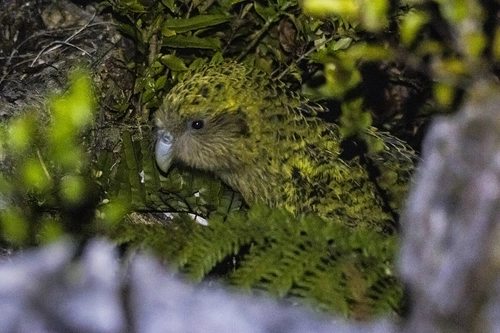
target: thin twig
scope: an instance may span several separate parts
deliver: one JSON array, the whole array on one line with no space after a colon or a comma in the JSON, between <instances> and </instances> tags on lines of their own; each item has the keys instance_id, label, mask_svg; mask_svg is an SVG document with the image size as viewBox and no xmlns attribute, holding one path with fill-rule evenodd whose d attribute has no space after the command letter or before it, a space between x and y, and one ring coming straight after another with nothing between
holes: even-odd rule
<instances>
[{"instance_id":1,"label":"thin twig","mask_svg":"<svg viewBox=\"0 0 500 333\"><path fill-rule=\"evenodd\" d=\"M336 34L329 37L329 38L315 46L308 51L306 52L294 61L295 63L299 63L305 58L315 51L316 51L321 47L334 39L338 37ZM278 77L277 75L277 79L280 80L290 71L291 65L289 65ZM273 75L274 77L275 73L279 70L277 70L271 74Z\"/></svg>"},{"instance_id":2,"label":"thin twig","mask_svg":"<svg viewBox=\"0 0 500 333\"><path fill-rule=\"evenodd\" d=\"M30 65L30 67L34 67L33 66L40 56L45 53L47 49L52 48L46 52L49 52L55 50L61 46L62 45L64 45L72 47L77 49L82 52L86 54L87 56L92 57L92 55L85 50L77 46L72 44L65 41L54 41L42 49L43 50L38 54Z\"/></svg>"},{"instance_id":3,"label":"thin twig","mask_svg":"<svg viewBox=\"0 0 500 333\"><path fill-rule=\"evenodd\" d=\"M52 178L47 168L45 163L44 162L39 149L37 149L37 155L39 159L41 166L48 180L52 180Z\"/></svg>"},{"instance_id":4,"label":"thin twig","mask_svg":"<svg viewBox=\"0 0 500 333\"><path fill-rule=\"evenodd\" d=\"M237 57L236 61L241 61L250 51L258 42L265 32L270 28L271 24L275 22L283 13L286 9L291 6L291 2L286 2L283 6L271 19L267 20L263 27L260 29L252 41L244 51Z\"/></svg>"},{"instance_id":5,"label":"thin twig","mask_svg":"<svg viewBox=\"0 0 500 333\"><path fill-rule=\"evenodd\" d=\"M43 49L39 53L32 62L29 67L33 67L37 60L44 54L46 50L52 46L52 45L57 44L54 48L50 49L50 51L52 51L58 48L62 45L65 45L70 46L82 51L91 57L91 55L87 52L79 47L76 46L69 43L70 41L88 27L94 19L97 13L95 11L91 19L83 26L76 31L64 41L58 41L50 43L48 46Z\"/></svg>"}]
</instances>

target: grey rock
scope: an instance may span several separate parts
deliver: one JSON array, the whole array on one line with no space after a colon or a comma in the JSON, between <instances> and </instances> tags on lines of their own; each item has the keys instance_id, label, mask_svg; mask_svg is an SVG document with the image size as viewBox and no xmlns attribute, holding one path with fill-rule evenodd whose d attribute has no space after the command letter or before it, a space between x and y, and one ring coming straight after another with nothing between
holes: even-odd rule
<instances>
[{"instance_id":1,"label":"grey rock","mask_svg":"<svg viewBox=\"0 0 500 333\"><path fill-rule=\"evenodd\" d=\"M9 263L0 264L0 332L80 332L111 333L116 332L161 333L208 333L232 333L287 332L291 333L352 332L390 332L394 330L389 322L384 321L372 324L350 324L341 320L324 317L305 309L282 305L273 300L231 293L219 287L198 287L192 286L174 277L152 257L137 254L125 268L120 269L120 261L112 244L100 239L91 240L79 256L78 247L67 238L47 247L15 255Z\"/></svg>"}]
</instances>

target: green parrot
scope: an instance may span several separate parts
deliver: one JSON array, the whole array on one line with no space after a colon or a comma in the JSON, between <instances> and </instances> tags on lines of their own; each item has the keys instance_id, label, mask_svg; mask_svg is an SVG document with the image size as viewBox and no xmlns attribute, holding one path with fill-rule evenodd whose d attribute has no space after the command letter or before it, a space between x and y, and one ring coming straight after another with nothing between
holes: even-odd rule
<instances>
[{"instance_id":1,"label":"green parrot","mask_svg":"<svg viewBox=\"0 0 500 333\"><path fill-rule=\"evenodd\" d=\"M287 90L284 83L259 70L234 62L224 62L216 64L210 64L188 73L166 96L155 116L157 131L155 154L157 164L162 171L167 172L173 163L180 163L193 168L211 172L240 193L249 205L259 202L264 202L273 207L282 207L294 214L314 213L324 218L353 227L369 228L386 232L395 226L398 212L403 204L414 166L415 153L402 141L386 133L377 132L374 128L368 129L365 134L383 143L383 150L371 153L366 152L347 158L344 153L339 126L322 120L317 114L325 111L321 106Z\"/></svg>"}]
</instances>

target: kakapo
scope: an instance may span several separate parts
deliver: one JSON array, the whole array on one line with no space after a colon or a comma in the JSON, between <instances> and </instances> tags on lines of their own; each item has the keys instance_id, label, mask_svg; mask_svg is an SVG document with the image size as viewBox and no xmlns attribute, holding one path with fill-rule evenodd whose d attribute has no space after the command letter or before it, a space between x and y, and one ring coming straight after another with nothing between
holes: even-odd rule
<instances>
[{"instance_id":1,"label":"kakapo","mask_svg":"<svg viewBox=\"0 0 500 333\"><path fill-rule=\"evenodd\" d=\"M155 117L157 132L155 155L158 167L166 173L173 163L179 162L193 168L212 172L230 186L241 193L247 203L264 202L273 207L282 207L294 214L315 213L324 218L354 227L364 227L384 230L395 224L394 220L404 201L414 166L415 153L409 146L395 137L372 128L366 131L367 135L381 141L383 149L370 153L366 152L353 157L344 158L342 139L338 125L324 121L317 115L325 111L321 106L287 90L283 82L275 79L263 71L234 62L224 62L204 66L187 74L166 96Z\"/></svg>"}]
</instances>

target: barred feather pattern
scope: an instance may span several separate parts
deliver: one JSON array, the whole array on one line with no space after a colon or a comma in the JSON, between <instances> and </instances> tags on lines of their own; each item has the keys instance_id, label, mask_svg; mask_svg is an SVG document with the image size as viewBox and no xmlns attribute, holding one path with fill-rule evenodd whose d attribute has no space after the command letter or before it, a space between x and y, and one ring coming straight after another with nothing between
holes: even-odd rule
<instances>
[{"instance_id":1,"label":"barred feather pattern","mask_svg":"<svg viewBox=\"0 0 500 333\"><path fill-rule=\"evenodd\" d=\"M312 212L322 217L348 226L374 229L383 231L394 224L394 217L402 205L414 165L415 154L404 142L388 134L369 129L366 134L370 137L383 142L383 150L343 159L339 127L316 117L324 108L287 90L284 83L274 79L264 72L232 61L208 65L186 74L181 82L168 93L156 115L156 125L158 129L158 146L162 142L161 137L167 133L173 140L168 142L171 159L164 163L157 157L160 169L167 172L171 163L181 163L191 167L212 172L241 193L248 204L263 202L274 207L284 207L295 215ZM376 167L375 175L371 174L367 166Z\"/></svg>"}]
</instances>

